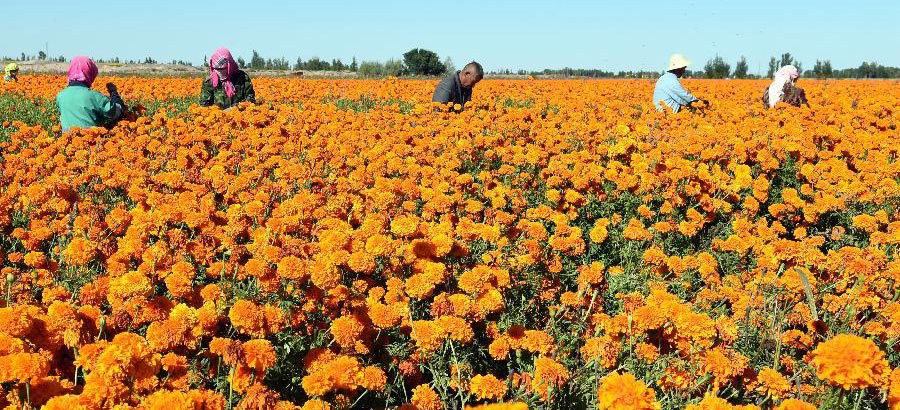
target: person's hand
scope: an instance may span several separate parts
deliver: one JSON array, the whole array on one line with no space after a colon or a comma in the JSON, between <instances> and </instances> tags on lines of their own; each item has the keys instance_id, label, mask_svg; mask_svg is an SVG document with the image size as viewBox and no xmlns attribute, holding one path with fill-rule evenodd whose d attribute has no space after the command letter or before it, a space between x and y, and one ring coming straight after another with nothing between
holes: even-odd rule
<instances>
[{"instance_id":1,"label":"person's hand","mask_svg":"<svg viewBox=\"0 0 900 410\"><path fill-rule=\"evenodd\" d=\"M112 83L107 83L106 86L107 89L110 94L117 93L117 87Z\"/></svg>"}]
</instances>

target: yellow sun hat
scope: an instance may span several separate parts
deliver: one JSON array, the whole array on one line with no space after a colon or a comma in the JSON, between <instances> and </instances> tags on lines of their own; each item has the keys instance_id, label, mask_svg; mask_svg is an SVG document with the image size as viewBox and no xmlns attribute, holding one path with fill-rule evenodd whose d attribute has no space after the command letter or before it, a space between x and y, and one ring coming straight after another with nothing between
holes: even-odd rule
<instances>
[{"instance_id":1,"label":"yellow sun hat","mask_svg":"<svg viewBox=\"0 0 900 410\"><path fill-rule=\"evenodd\" d=\"M16 62L15 64L13 61L13 63L9 63L5 68L5 72L9 73L10 72L19 70L19 67Z\"/></svg>"},{"instance_id":2,"label":"yellow sun hat","mask_svg":"<svg viewBox=\"0 0 900 410\"><path fill-rule=\"evenodd\" d=\"M690 66L692 63L688 60L681 54L676 53L671 56L669 60L669 63L667 71L669 71Z\"/></svg>"}]
</instances>

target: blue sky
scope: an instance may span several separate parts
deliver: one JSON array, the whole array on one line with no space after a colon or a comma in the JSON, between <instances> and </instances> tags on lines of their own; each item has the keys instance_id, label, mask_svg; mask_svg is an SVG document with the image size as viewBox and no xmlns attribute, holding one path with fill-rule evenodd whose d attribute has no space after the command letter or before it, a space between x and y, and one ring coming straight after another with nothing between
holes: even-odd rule
<instances>
[{"instance_id":1,"label":"blue sky","mask_svg":"<svg viewBox=\"0 0 900 410\"><path fill-rule=\"evenodd\" d=\"M742 54L749 59L751 72L765 71L769 56L790 52L811 69L816 59L830 59L835 68L855 67L864 60L900 67L900 0L745 1L709 0L667 1L487 1L303 1L133 1L129 0L84 2L45 0L38 2L13 0L4 5L3 39L0 43L0 55L34 54L48 43L50 55L137 58L151 56L161 61L180 59L198 63L221 44L231 49L234 55L248 57L254 48L266 57L342 59L377 60L398 57L411 48L422 47L452 58L457 66L475 58L488 69L597 68L608 70L637 69L662 70L670 53L681 52L700 66L717 53L733 64Z\"/></svg>"}]
</instances>

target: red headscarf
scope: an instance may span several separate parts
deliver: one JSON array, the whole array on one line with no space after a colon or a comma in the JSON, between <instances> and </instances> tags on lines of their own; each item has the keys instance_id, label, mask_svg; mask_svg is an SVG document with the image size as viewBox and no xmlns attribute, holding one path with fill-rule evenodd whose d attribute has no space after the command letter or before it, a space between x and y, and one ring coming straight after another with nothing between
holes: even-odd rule
<instances>
[{"instance_id":1,"label":"red headscarf","mask_svg":"<svg viewBox=\"0 0 900 410\"><path fill-rule=\"evenodd\" d=\"M235 89L231 79L238 72L238 66L228 49L223 47L216 50L212 55L209 62L210 70L210 77L213 87L217 87L221 79L216 69L224 66L226 79L225 77L223 87L228 97L232 97L235 93Z\"/></svg>"},{"instance_id":2,"label":"red headscarf","mask_svg":"<svg viewBox=\"0 0 900 410\"><path fill-rule=\"evenodd\" d=\"M68 81L79 81L91 86L98 74L98 69L94 61L87 57L83 56L79 56L72 59L68 71Z\"/></svg>"}]
</instances>

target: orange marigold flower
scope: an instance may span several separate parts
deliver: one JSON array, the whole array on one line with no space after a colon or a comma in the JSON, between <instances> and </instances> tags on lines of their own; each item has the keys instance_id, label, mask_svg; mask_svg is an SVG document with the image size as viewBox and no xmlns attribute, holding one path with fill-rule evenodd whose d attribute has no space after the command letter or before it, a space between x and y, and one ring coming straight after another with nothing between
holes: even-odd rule
<instances>
[{"instance_id":1,"label":"orange marigold flower","mask_svg":"<svg viewBox=\"0 0 900 410\"><path fill-rule=\"evenodd\" d=\"M364 324L354 315L342 316L332 321L330 328L330 331L334 339L341 347L348 348L353 347L358 340L365 329Z\"/></svg>"},{"instance_id":2,"label":"orange marigold flower","mask_svg":"<svg viewBox=\"0 0 900 410\"><path fill-rule=\"evenodd\" d=\"M638 240L642 241L652 239L653 237L652 233L650 233L638 219L631 218L628 224L623 232L623 236L627 239L632 240Z\"/></svg>"},{"instance_id":3,"label":"orange marigold flower","mask_svg":"<svg viewBox=\"0 0 900 410\"><path fill-rule=\"evenodd\" d=\"M63 253L64 256L67 262L73 265L84 265L91 261L96 256L97 252L98 244L95 242L84 238L76 237L69 244Z\"/></svg>"},{"instance_id":4,"label":"orange marigold flower","mask_svg":"<svg viewBox=\"0 0 900 410\"><path fill-rule=\"evenodd\" d=\"M569 381L570 374L564 366L549 358L542 357L535 360L535 365L531 385L532 390L540 395L544 401L549 400L550 389L552 386L555 390Z\"/></svg>"},{"instance_id":5,"label":"orange marigold flower","mask_svg":"<svg viewBox=\"0 0 900 410\"><path fill-rule=\"evenodd\" d=\"M879 385L889 369L884 353L873 341L858 336L847 334L841 334L817 346L812 353L812 363L819 378L846 389L857 388L862 388Z\"/></svg>"},{"instance_id":6,"label":"orange marigold flower","mask_svg":"<svg viewBox=\"0 0 900 410\"><path fill-rule=\"evenodd\" d=\"M323 290L329 290L335 288L340 283L341 277L340 271L337 265L331 260L320 258L313 265L311 279L314 285Z\"/></svg>"},{"instance_id":7,"label":"orange marigold flower","mask_svg":"<svg viewBox=\"0 0 900 410\"><path fill-rule=\"evenodd\" d=\"M243 346L239 341L223 338L213 338L208 345L211 353L221 356L226 365L233 366L237 364L242 360L243 354Z\"/></svg>"},{"instance_id":8,"label":"orange marigold flower","mask_svg":"<svg viewBox=\"0 0 900 410\"><path fill-rule=\"evenodd\" d=\"M489 374L487 375L477 375L472 378L469 383L469 391L479 399L484 400L499 400L505 396L508 388L506 383L496 378L495 376Z\"/></svg>"},{"instance_id":9,"label":"orange marigold flower","mask_svg":"<svg viewBox=\"0 0 900 410\"><path fill-rule=\"evenodd\" d=\"M367 390L376 391L380 391L384 389L387 383L387 377L384 371L377 367L373 366L368 366L363 369L363 374L360 381L360 385Z\"/></svg>"},{"instance_id":10,"label":"orange marigold flower","mask_svg":"<svg viewBox=\"0 0 900 410\"><path fill-rule=\"evenodd\" d=\"M404 215L393 219L390 224L391 232L396 235L402 237L407 237L412 235L417 232L419 223L419 218L413 215Z\"/></svg>"},{"instance_id":11,"label":"orange marigold flower","mask_svg":"<svg viewBox=\"0 0 900 410\"><path fill-rule=\"evenodd\" d=\"M594 286L601 285L605 280L605 266L602 262L596 261L588 265L579 267L578 272L579 272L578 281L582 286Z\"/></svg>"},{"instance_id":12,"label":"orange marigold flower","mask_svg":"<svg viewBox=\"0 0 900 410\"><path fill-rule=\"evenodd\" d=\"M426 274L422 273L420 274L415 274L409 277L405 282L405 289L407 294L411 297L417 299L424 299L432 296L436 286L436 283Z\"/></svg>"},{"instance_id":13,"label":"orange marigold flower","mask_svg":"<svg viewBox=\"0 0 900 410\"><path fill-rule=\"evenodd\" d=\"M701 402L695 405L688 405L684 410L759 410L759 407L753 405L737 406L732 405L725 400L717 397L709 393L707 393Z\"/></svg>"},{"instance_id":14,"label":"orange marigold flower","mask_svg":"<svg viewBox=\"0 0 900 410\"><path fill-rule=\"evenodd\" d=\"M312 399L305 402L300 408L300 410L331 410L332 408L331 404L327 402L317 399Z\"/></svg>"},{"instance_id":15,"label":"orange marigold flower","mask_svg":"<svg viewBox=\"0 0 900 410\"><path fill-rule=\"evenodd\" d=\"M233 326L240 332L257 337L265 337L263 312L257 305L250 301L244 299L236 301L229 311L228 316Z\"/></svg>"},{"instance_id":16,"label":"orange marigold flower","mask_svg":"<svg viewBox=\"0 0 900 410\"><path fill-rule=\"evenodd\" d=\"M528 410L528 404L521 402L509 402L507 403L502 403L486 404L472 407L466 406L464 410Z\"/></svg>"},{"instance_id":17,"label":"orange marigold flower","mask_svg":"<svg viewBox=\"0 0 900 410\"><path fill-rule=\"evenodd\" d=\"M13 381L26 382L32 379L39 378L47 376L51 368L50 363L50 358L42 354L32 353L16 353L0 357L0 383L4 383Z\"/></svg>"},{"instance_id":18,"label":"orange marigold flower","mask_svg":"<svg viewBox=\"0 0 900 410\"><path fill-rule=\"evenodd\" d=\"M505 360L508 356L510 351L510 347L509 343L506 339L506 337L501 337L494 340L488 347L489 354L496 360Z\"/></svg>"},{"instance_id":19,"label":"orange marigold flower","mask_svg":"<svg viewBox=\"0 0 900 410\"><path fill-rule=\"evenodd\" d=\"M277 357L274 349L269 341L264 339L255 339L243 343L242 348L245 364L257 372L264 372L275 364Z\"/></svg>"},{"instance_id":20,"label":"orange marigold flower","mask_svg":"<svg viewBox=\"0 0 900 410\"><path fill-rule=\"evenodd\" d=\"M365 251L369 254L375 256L388 256L393 250L393 246L391 240L387 235L377 234L367 238L365 245Z\"/></svg>"},{"instance_id":21,"label":"orange marigold flower","mask_svg":"<svg viewBox=\"0 0 900 410\"><path fill-rule=\"evenodd\" d=\"M887 398L888 405L890 406L890 410L900 410L900 367L892 371L889 377L888 393Z\"/></svg>"},{"instance_id":22,"label":"orange marigold flower","mask_svg":"<svg viewBox=\"0 0 900 410\"><path fill-rule=\"evenodd\" d=\"M604 410L658 410L662 407L655 399L655 392L629 373L621 374L613 373L603 378L597 393L597 404L599 409Z\"/></svg>"},{"instance_id":23,"label":"orange marigold flower","mask_svg":"<svg viewBox=\"0 0 900 410\"><path fill-rule=\"evenodd\" d=\"M800 400L794 399L788 399L781 402L774 410L817 410L817 407L814 405ZM894 410L893 406L890 410Z\"/></svg>"},{"instance_id":24,"label":"orange marigold flower","mask_svg":"<svg viewBox=\"0 0 900 410\"><path fill-rule=\"evenodd\" d=\"M301 385L306 393L312 396L321 396L331 391L334 387L334 382L330 376L323 372L316 372L302 378Z\"/></svg>"},{"instance_id":25,"label":"orange marigold flower","mask_svg":"<svg viewBox=\"0 0 900 410\"><path fill-rule=\"evenodd\" d=\"M763 396L768 396L776 400L786 396L785 395L791 390L791 383L779 372L771 368L765 368L758 373L756 382L754 384L754 389Z\"/></svg>"},{"instance_id":26,"label":"orange marigold flower","mask_svg":"<svg viewBox=\"0 0 900 410\"><path fill-rule=\"evenodd\" d=\"M452 340L464 343L471 341L474 336L474 332L469 324L466 320L453 316L441 316L434 321L434 325L438 328L439 331L446 335L446 337Z\"/></svg>"},{"instance_id":27,"label":"orange marigold flower","mask_svg":"<svg viewBox=\"0 0 900 410\"><path fill-rule=\"evenodd\" d=\"M877 218L871 215L862 214L852 217L853 226L867 233L871 233L877 231L879 226L879 222Z\"/></svg>"},{"instance_id":28,"label":"orange marigold flower","mask_svg":"<svg viewBox=\"0 0 900 410\"><path fill-rule=\"evenodd\" d=\"M411 404L415 406L419 410L443 410L444 406L438 394L427 384L423 384L412 389L412 393Z\"/></svg>"}]
</instances>

